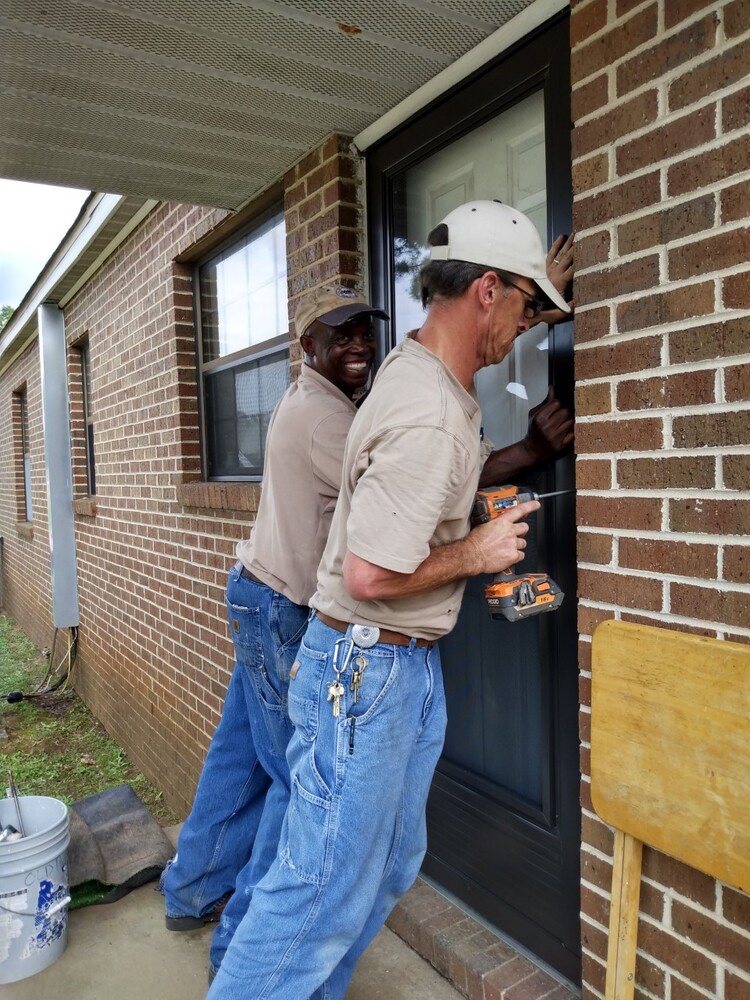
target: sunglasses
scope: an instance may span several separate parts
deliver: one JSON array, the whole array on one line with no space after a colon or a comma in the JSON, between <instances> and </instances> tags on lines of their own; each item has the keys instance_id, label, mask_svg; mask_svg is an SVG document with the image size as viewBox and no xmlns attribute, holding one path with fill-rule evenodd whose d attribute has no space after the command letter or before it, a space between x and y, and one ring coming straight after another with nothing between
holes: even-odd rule
<instances>
[{"instance_id":1,"label":"sunglasses","mask_svg":"<svg viewBox=\"0 0 750 1000\"><path fill-rule=\"evenodd\" d=\"M529 320L537 317L542 311L546 305L545 301L529 294L522 288L510 280L503 274L498 274L505 286L513 288L517 290L523 295L525 302L524 313L524 317Z\"/></svg>"}]
</instances>

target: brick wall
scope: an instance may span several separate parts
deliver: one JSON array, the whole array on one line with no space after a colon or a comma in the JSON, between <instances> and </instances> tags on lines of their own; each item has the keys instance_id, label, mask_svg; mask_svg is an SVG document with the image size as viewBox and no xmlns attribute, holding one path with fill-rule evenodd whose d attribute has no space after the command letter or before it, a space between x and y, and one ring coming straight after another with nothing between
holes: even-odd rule
<instances>
[{"instance_id":1,"label":"brick wall","mask_svg":"<svg viewBox=\"0 0 750 1000\"><path fill-rule=\"evenodd\" d=\"M250 531L259 498L259 486L247 483L201 483L191 268L174 260L221 224L231 224L226 212L161 203L65 308L81 624L75 686L100 720L181 815L187 813L208 742L218 719L233 659L224 616L224 586L237 541ZM38 643L50 645L49 551L46 527L38 352L35 344L0 380L0 448L3 488L0 528L5 539L5 608ZM358 170L347 140L335 135L303 159L285 179L291 311L301 292L323 281L358 283L362 274L362 233ZM32 531L17 524L12 408L12 390L27 385L31 426L35 519ZM97 491L95 499L87 496L80 341L86 337L89 345ZM293 345L293 370L301 363L298 344Z\"/></svg>"},{"instance_id":2,"label":"brick wall","mask_svg":"<svg viewBox=\"0 0 750 1000\"><path fill-rule=\"evenodd\" d=\"M750 319L750 230L747 219L750 190L750 85L750 4L742 0L706 4L705 0L586 0L571 4L574 217L577 234L575 292L579 597L583 835L582 858L582 925L585 997L603 995L613 834L593 813L589 792L590 638L597 623L612 617L742 642L750 642L750 412ZM712 996L738 1000L750 998L750 898L648 848L644 858L636 996L686 1000Z\"/></svg>"},{"instance_id":3,"label":"brick wall","mask_svg":"<svg viewBox=\"0 0 750 1000\"><path fill-rule=\"evenodd\" d=\"M35 341L0 379L0 450L3 488L0 492L0 534L2 538L3 610L14 618L38 645L50 647L51 640L51 591L50 587L48 529L46 513L46 485L38 346ZM33 522L26 522L24 498L20 392L25 392L31 465L31 498Z\"/></svg>"}]
</instances>

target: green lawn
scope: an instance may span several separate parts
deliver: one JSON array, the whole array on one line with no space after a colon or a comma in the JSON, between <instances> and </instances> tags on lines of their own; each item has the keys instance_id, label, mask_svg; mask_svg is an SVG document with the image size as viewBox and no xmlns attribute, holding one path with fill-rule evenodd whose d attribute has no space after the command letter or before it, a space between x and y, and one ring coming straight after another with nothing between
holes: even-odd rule
<instances>
[{"instance_id":1,"label":"green lawn","mask_svg":"<svg viewBox=\"0 0 750 1000\"><path fill-rule=\"evenodd\" d=\"M48 795L70 804L86 796L127 782L162 826L177 822L177 818L162 801L161 793L134 769L123 750L112 740L70 687L10 704L5 696L12 691L32 692L46 676L49 654L34 645L7 616L0 614L0 757L1 761L0 788L7 786L7 769L11 770L21 795ZM57 666L65 658L68 638L60 631L54 654ZM75 682L75 667L72 673L73 686Z\"/></svg>"}]
</instances>

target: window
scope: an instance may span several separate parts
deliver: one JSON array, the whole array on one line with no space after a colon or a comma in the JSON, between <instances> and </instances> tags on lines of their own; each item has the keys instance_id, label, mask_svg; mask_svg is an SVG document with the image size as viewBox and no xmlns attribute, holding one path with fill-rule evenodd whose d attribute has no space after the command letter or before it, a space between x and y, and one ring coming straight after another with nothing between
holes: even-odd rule
<instances>
[{"instance_id":1,"label":"window","mask_svg":"<svg viewBox=\"0 0 750 1000\"><path fill-rule=\"evenodd\" d=\"M14 436L16 453L17 518L19 522L33 522L31 483L31 462L29 432L27 392L25 386L13 393Z\"/></svg>"},{"instance_id":2,"label":"window","mask_svg":"<svg viewBox=\"0 0 750 1000\"><path fill-rule=\"evenodd\" d=\"M240 239L197 267L196 281L199 324L198 347L202 397L204 466L208 479L257 479L262 473L266 432L274 407L289 384L289 350L286 263L286 242L283 212L278 211Z\"/></svg>"},{"instance_id":3,"label":"window","mask_svg":"<svg viewBox=\"0 0 750 1000\"><path fill-rule=\"evenodd\" d=\"M85 429L86 457L87 489L89 495L93 497L96 493L95 463L94 454L94 431L91 407L90 355L88 341L82 341L79 347L80 353L83 413Z\"/></svg>"}]
</instances>

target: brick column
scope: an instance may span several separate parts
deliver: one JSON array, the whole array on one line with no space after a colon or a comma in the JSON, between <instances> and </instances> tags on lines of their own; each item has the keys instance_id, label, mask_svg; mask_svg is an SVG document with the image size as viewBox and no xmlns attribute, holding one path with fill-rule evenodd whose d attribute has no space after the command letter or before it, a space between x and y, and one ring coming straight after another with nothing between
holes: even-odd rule
<instances>
[{"instance_id":1,"label":"brick column","mask_svg":"<svg viewBox=\"0 0 750 1000\"><path fill-rule=\"evenodd\" d=\"M284 178L285 197L284 201L287 236L288 280L291 327L299 298L309 290L323 284L340 284L361 289L364 272L363 214L360 165L348 137L336 134L330 136L322 145L305 156ZM290 350L293 377L298 373L302 358L298 340L293 340Z\"/></svg>"}]
</instances>

